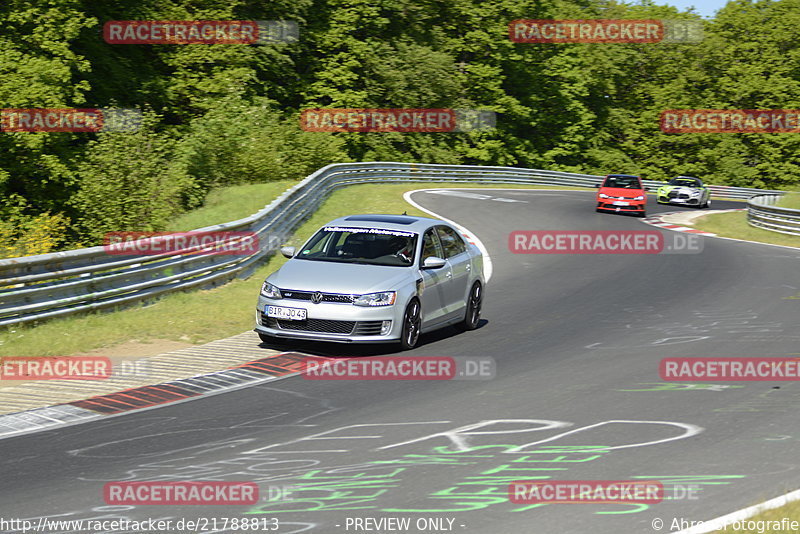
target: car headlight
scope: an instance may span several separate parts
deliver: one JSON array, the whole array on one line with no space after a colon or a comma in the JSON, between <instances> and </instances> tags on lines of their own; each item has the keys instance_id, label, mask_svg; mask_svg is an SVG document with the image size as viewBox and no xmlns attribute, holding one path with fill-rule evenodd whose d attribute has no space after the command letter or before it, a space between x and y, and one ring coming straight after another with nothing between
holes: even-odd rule
<instances>
[{"instance_id":1,"label":"car headlight","mask_svg":"<svg viewBox=\"0 0 800 534\"><path fill-rule=\"evenodd\" d=\"M396 292L392 291L387 292L382 292L367 294L356 296L353 300L353 304L359 306L388 306L394 304L396 297Z\"/></svg>"},{"instance_id":2,"label":"car headlight","mask_svg":"<svg viewBox=\"0 0 800 534\"><path fill-rule=\"evenodd\" d=\"M691 191L689 192L690 196L695 197L700 196L701 192L699 191Z\"/></svg>"},{"instance_id":3,"label":"car headlight","mask_svg":"<svg viewBox=\"0 0 800 534\"><path fill-rule=\"evenodd\" d=\"M644 200L645 197L641 195L636 197L632 200Z\"/></svg>"},{"instance_id":4,"label":"car headlight","mask_svg":"<svg viewBox=\"0 0 800 534\"><path fill-rule=\"evenodd\" d=\"M610 198L609 195L602 193L598 194L599 198Z\"/></svg>"},{"instance_id":5,"label":"car headlight","mask_svg":"<svg viewBox=\"0 0 800 534\"><path fill-rule=\"evenodd\" d=\"M280 289L273 285L265 281L261 289L261 294L268 298L277 299L281 299L282 295Z\"/></svg>"}]
</instances>

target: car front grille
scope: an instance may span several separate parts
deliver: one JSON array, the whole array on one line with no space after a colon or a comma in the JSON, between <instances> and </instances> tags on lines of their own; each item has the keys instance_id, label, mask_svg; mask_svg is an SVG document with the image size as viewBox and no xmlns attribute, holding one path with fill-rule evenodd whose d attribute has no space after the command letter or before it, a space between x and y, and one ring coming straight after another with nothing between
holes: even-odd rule
<instances>
[{"instance_id":1,"label":"car front grille","mask_svg":"<svg viewBox=\"0 0 800 534\"><path fill-rule=\"evenodd\" d=\"M313 332L340 334L351 334L356 324L356 321L347 321L316 319L307 319L302 321L298 321L270 318L262 315L262 323L267 327L285 330Z\"/></svg>"},{"instance_id":2,"label":"car front grille","mask_svg":"<svg viewBox=\"0 0 800 534\"><path fill-rule=\"evenodd\" d=\"M617 211L617 210L622 211L642 211L644 208L640 205L616 206L611 203L606 203L600 202L597 207L601 209L605 209Z\"/></svg>"},{"instance_id":3,"label":"car front grille","mask_svg":"<svg viewBox=\"0 0 800 534\"><path fill-rule=\"evenodd\" d=\"M314 294L314 292L305 291L285 290L281 289L281 293L284 298L294 300L311 301ZM321 293L322 297L321 302L347 303L350 304L353 302L353 295L347 294L341 294Z\"/></svg>"},{"instance_id":4,"label":"car front grille","mask_svg":"<svg viewBox=\"0 0 800 534\"><path fill-rule=\"evenodd\" d=\"M669 200L670 199L689 199L690 195L687 193L675 191L670 191L668 195Z\"/></svg>"},{"instance_id":5,"label":"car front grille","mask_svg":"<svg viewBox=\"0 0 800 534\"><path fill-rule=\"evenodd\" d=\"M261 317L263 325L269 328L285 330L334 334L367 336L372 335L379 335L381 329L382 321L350 321L315 319L308 319L301 321L286 320L267 317L264 313Z\"/></svg>"}]
</instances>

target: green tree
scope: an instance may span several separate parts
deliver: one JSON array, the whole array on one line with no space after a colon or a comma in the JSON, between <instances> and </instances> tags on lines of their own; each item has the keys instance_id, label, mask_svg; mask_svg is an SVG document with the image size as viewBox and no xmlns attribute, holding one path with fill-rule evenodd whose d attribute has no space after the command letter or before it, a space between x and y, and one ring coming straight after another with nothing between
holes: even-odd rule
<instances>
[{"instance_id":1,"label":"green tree","mask_svg":"<svg viewBox=\"0 0 800 534\"><path fill-rule=\"evenodd\" d=\"M71 202L81 214L77 222L82 236L94 244L99 244L106 233L113 231L162 231L172 216L181 211L181 196L191 185L190 180L173 165L174 142L170 137L154 130L155 117L150 113L142 128L134 133L101 133L96 141L91 142L77 167L80 189Z\"/></svg>"}]
</instances>

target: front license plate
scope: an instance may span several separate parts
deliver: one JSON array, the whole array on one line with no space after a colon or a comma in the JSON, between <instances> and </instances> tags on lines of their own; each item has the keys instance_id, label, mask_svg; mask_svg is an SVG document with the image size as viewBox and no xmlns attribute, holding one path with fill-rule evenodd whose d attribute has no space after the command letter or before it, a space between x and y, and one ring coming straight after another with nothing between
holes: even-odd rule
<instances>
[{"instance_id":1,"label":"front license plate","mask_svg":"<svg viewBox=\"0 0 800 534\"><path fill-rule=\"evenodd\" d=\"M268 305L267 308L267 316L273 318L293 320L307 320L307 310L299 308L292 308Z\"/></svg>"},{"instance_id":2,"label":"front license plate","mask_svg":"<svg viewBox=\"0 0 800 534\"><path fill-rule=\"evenodd\" d=\"M618 206L627 206L631 205L627 202L615 201L614 200L613 205Z\"/></svg>"}]
</instances>

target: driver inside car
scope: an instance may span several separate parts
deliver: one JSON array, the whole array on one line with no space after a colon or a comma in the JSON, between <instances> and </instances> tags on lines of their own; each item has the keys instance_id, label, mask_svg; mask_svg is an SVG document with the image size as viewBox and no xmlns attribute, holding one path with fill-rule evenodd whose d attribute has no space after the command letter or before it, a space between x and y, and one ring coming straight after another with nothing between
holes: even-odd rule
<instances>
[{"instance_id":1,"label":"driver inside car","mask_svg":"<svg viewBox=\"0 0 800 534\"><path fill-rule=\"evenodd\" d=\"M410 238L397 236L390 241L390 247L389 249L391 254L402 259L408 263L412 263L413 253L413 240Z\"/></svg>"}]
</instances>

